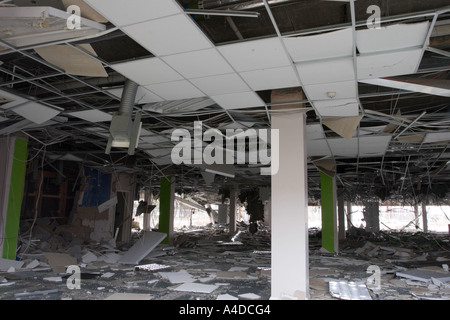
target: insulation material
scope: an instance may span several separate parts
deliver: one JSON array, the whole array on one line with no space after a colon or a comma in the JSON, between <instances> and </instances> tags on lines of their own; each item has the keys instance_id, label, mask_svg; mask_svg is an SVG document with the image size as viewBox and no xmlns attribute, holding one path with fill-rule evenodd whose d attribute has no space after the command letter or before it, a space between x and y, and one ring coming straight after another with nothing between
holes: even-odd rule
<instances>
[{"instance_id":1,"label":"insulation material","mask_svg":"<svg viewBox=\"0 0 450 320\"><path fill-rule=\"evenodd\" d=\"M81 76L104 77L108 77L108 74L100 61L68 45L53 45L49 46L34 49L44 60L64 70L68 74ZM80 44L79 47L95 56L97 56L93 48L88 44Z\"/></svg>"},{"instance_id":2,"label":"insulation material","mask_svg":"<svg viewBox=\"0 0 450 320\"><path fill-rule=\"evenodd\" d=\"M365 284L360 282L335 281L329 281L329 290L331 295L336 298L344 300L372 300L372 299Z\"/></svg>"},{"instance_id":3,"label":"insulation material","mask_svg":"<svg viewBox=\"0 0 450 320\"><path fill-rule=\"evenodd\" d=\"M41 124L49 120L58 115L62 111L52 108L48 107L39 103L33 102L31 101L26 103L19 106L13 108L13 111L25 118L37 124Z\"/></svg>"},{"instance_id":4,"label":"insulation material","mask_svg":"<svg viewBox=\"0 0 450 320\"><path fill-rule=\"evenodd\" d=\"M414 134L410 135L404 135L397 137L397 140L404 143L422 143L425 137L425 134Z\"/></svg>"},{"instance_id":5,"label":"insulation material","mask_svg":"<svg viewBox=\"0 0 450 320\"><path fill-rule=\"evenodd\" d=\"M86 4L86 2L82 0L62 0L63 5L67 8L72 5L77 5L80 9L81 16L90 20L101 23L106 23L109 21L108 20L96 11L93 8Z\"/></svg>"},{"instance_id":6,"label":"insulation material","mask_svg":"<svg viewBox=\"0 0 450 320\"><path fill-rule=\"evenodd\" d=\"M137 264L143 259L158 245L168 236L164 233L148 231L144 233L142 237L128 250L118 262L118 263L123 264Z\"/></svg>"},{"instance_id":7,"label":"insulation material","mask_svg":"<svg viewBox=\"0 0 450 320\"><path fill-rule=\"evenodd\" d=\"M351 139L360 123L362 116L357 116L355 117L330 118L323 119L323 124L344 138Z\"/></svg>"},{"instance_id":8,"label":"insulation material","mask_svg":"<svg viewBox=\"0 0 450 320\"><path fill-rule=\"evenodd\" d=\"M323 172L329 176L334 178L336 171L336 163L334 159L320 158L316 160L312 159L313 164L317 167L319 171Z\"/></svg>"}]
</instances>

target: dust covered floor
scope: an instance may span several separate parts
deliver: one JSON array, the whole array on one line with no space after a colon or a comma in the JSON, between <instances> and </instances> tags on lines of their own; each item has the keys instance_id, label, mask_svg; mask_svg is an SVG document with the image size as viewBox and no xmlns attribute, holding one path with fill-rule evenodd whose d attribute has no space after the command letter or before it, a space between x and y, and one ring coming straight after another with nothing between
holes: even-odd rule
<instances>
[{"instance_id":1,"label":"dust covered floor","mask_svg":"<svg viewBox=\"0 0 450 320\"><path fill-rule=\"evenodd\" d=\"M88 242L75 238L62 240L54 235L47 237L45 241L34 242L22 257L21 266L11 267L0 272L0 300L100 300L111 299L128 300L269 300L271 295L270 274L270 232L263 227L254 235L248 232L246 226L240 224L238 233L233 239L228 233L226 227L216 226L176 233L174 246L160 244L136 265L122 265L117 263L118 258L131 247L133 243L123 246ZM334 282L350 284L359 283L364 285L372 300L412 300L427 299L450 300L450 274L447 269L450 258L449 236L436 234L381 232L375 234L356 229L348 233L347 239L341 242L339 254L331 254L321 249L320 231L310 230L309 244L310 250L310 300L320 300L353 299L354 297L337 296L330 293L330 283ZM81 275L79 288L73 288L76 283L72 274L55 265L51 255L52 251L69 257L80 267ZM407 275L410 270L425 272L437 272L443 277L423 279ZM137 240L141 233L135 232L133 241ZM63 241L64 245L57 245L54 239ZM295 299L294 295L284 299Z\"/></svg>"}]
</instances>

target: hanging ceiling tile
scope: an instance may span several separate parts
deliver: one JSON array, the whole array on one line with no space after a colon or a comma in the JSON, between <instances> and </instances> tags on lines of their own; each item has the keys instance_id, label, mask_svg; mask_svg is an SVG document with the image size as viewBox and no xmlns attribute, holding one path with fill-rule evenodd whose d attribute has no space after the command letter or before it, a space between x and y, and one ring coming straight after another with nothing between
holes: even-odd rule
<instances>
[{"instance_id":1,"label":"hanging ceiling tile","mask_svg":"<svg viewBox=\"0 0 450 320\"><path fill-rule=\"evenodd\" d=\"M427 20L426 22L406 24L399 24L371 29L361 29L356 32L356 41L358 50L361 54L379 52L400 50L406 48L422 47L425 43L427 39L427 34L429 30L430 24Z\"/></svg>"}]
</instances>

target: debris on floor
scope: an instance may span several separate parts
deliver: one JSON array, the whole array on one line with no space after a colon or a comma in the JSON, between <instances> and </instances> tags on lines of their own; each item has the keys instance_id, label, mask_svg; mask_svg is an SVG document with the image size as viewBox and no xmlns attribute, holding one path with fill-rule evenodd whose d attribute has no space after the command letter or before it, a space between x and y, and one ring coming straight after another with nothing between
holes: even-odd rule
<instances>
[{"instance_id":1,"label":"debris on floor","mask_svg":"<svg viewBox=\"0 0 450 320\"><path fill-rule=\"evenodd\" d=\"M230 235L227 229L222 226L186 229L175 233L173 246L161 244L163 236L155 231L150 232L138 231L133 234L133 241L126 245L86 241L66 232L55 224L37 223L36 234L21 236L21 246L16 260L0 259L0 300L129 300L267 300L271 298L271 248L270 231L265 227L252 234L243 227L234 235ZM390 232L371 233L359 230L349 230L346 239L340 242L338 254L321 251L320 231L311 230L309 234L309 283L311 300L352 300L356 299L377 300L450 300L450 273L448 267L450 260L450 247L448 235L416 233ZM78 277L80 288L71 289L69 284ZM80 272L68 271L67 266L76 266ZM299 296L287 296L283 299L304 299Z\"/></svg>"}]
</instances>

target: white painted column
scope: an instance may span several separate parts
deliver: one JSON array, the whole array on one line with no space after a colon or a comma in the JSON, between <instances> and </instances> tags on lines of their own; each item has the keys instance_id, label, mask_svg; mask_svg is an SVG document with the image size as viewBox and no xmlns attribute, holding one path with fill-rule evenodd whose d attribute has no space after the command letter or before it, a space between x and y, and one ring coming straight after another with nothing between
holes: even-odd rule
<instances>
[{"instance_id":1,"label":"white painted column","mask_svg":"<svg viewBox=\"0 0 450 320\"><path fill-rule=\"evenodd\" d=\"M229 233L230 235L234 235L236 232L236 194L237 190L234 188L233 187L230 191L230 197L229 216Z\"/></svg>"},{"instance_id":2,"label":"white painted column","mask_svg":"<svg viewBox=\"0 0 450 320\"><path fill-rule=\"evenodd\" d=\"M305 113L300 110L296 113L291 111L283 113L272 113L272 129L279 129L279 168L278 173L272 175L272 193L271 202L272 206L271 237L271 257L272 261L271 280L271 299L281 299L283 295L294 296L309 299L309 261L308 238L308 210L307 177L306 128Z\"/></svg>"},{"instance_id":3,"label":"white painted column","mask_svg":"<svg viewBox=\"0 0 450 320\"><path fill-rule=\"evenodd\" d=\"M422 202L422 216L423 228L423 232L428 232L428 220L427 216L426 201Z\"/></svg>"}]
</instances>

